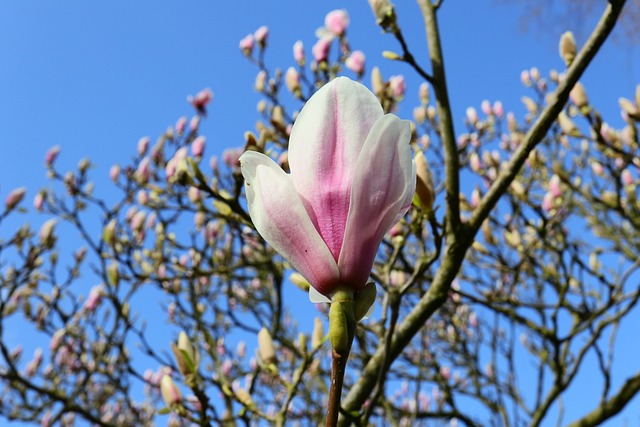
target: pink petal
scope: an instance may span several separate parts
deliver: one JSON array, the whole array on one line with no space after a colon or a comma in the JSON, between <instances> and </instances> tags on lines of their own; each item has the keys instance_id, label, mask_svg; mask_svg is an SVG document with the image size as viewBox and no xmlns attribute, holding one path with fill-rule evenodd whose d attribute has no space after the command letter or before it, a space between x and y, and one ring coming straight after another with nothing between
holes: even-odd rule
<instances>
[{"instance_id":1,"label":"pink petal","mask_svg":"<svg viewBox=\"0 0 640 427\"><path fill-rule=\"evenodd\" d=\"M343 283L359 287L364 286L368 278L379 246L384 236L390 229L406 212L410 205L415 190L416 180L416 170L409 143L411 134L409 122L401 120L393 115L385 115L376 122L366 142L356 165L356 173L352 187L351 198L344 240L338 263Z\"/></svg>"},{"instance_id":2,"label":"pink petal","mask_svg":"<svg viewBox=\"0 0 640 427\"><path fill-rule=\"evenodd\" d=\"M335 79L320 89L306 104L298 116L291 132L289 148L289 162L293 183L313 223L337 262L342 245L349 207L351 187L358 157L368 135L375 122L384 114L378 100L366 87L347 78L342 77Z\"/></svg>"},{"instance_id":3,"label":"pink petal","mask_svg":"<svg viewBox=\"0 0 640 427\"><path fill-rule=\"evenodd\" d=\"M240 160L242 172L246 182L245 187L250 215L260 235L315 287L321 294L330 295L334 287L339 284L339 272L335 261L310 219L292 183L292 179L270 158L260 153L249 151L241 156Z\"/></svg>"}]
</instances>

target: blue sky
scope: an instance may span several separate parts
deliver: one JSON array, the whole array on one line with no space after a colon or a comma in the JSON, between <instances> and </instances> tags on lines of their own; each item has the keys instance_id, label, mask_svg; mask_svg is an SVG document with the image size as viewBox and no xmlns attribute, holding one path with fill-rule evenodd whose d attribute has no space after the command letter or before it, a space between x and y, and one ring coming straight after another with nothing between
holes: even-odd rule
<instances>
[{"instance_id":1,"label":"blue sky","mask_svg":"<svg viewBox=\"0 0 640 427\"><path fill-rule=\"evenodd\" d=\"M347 8L352 20L348 31L351 47L367 53L367 69L379 64L384 76L403 74L408 78L407 100L398 115L409 118L417 99L418 80L406 65L380 59L381 50L398 50L393 37L380 33L366 1L331 1L317 2L294 0L187 1L149 0L80 1L50 2L30 0L6 0L0 3L0 194L2 200L13 187L27 186L29 202L39 187L47 185L43 165L44 152L54 144L63 147L58 164L61 170L73 168L82 157L89 156L97 166L93 173L99 195L109 195L108 170L113 163L124 163L134 154L136 141L147 134L154 140L179 117L193 113L185 97L209 86L216 95L200 131L208 138L207 155L218 154L225 148L243 145L243 132L253 129L257 116L255 105L260 98L252 89L256 70L239 52L237 41L263 24L271 27L267 63L284 69L293 64L291 47L298 38L304 42L309 56L315 29L322 25L326 13L336 8ZM567 23L567 28L544 28L540 34L519 32L520 10L515 6L498 7L497 2L476 0L447 0L441 14L441 28L451 97L458 133L463 132L462 121L467 106L478 106L483 99L502 100L507 110L514 109L520 118L525 110L518 99L528 94L519 79L520 71L537 65L544 74L551 68L563 68L557 53L557 41L562 30L574 29L581 45L593 21L585 18L581 32L576 26L578 19ZM640 80L640 48L608 42L583 80L592 102L616 125L620 125L617 103L618 96L630 97ZM427 69L424 32L416 3L397 0L399 19L413 53Z\"/></svg>"}]
</instances>

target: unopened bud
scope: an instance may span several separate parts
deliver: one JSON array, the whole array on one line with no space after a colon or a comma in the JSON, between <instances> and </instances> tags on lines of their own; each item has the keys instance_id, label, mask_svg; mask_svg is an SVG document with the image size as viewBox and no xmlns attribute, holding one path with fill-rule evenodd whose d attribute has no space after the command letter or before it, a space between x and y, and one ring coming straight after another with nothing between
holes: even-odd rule
<instances>
[{"instance_id":1,"label":"unopened bud","mask_svg":"<svg viewBox=\"0 0 640 427\"><path fill-rule=\"evenodd\" d=\"M317 317L314 320L314 326L312 334L312 348L315 349L321 345L323 341L324 337L324 330L322 320Z\"/></svg>"},{"instance_id":2,"label":"unopened bud","mask_svg":"<svg viewBox=\"0 0 640 427\"><path fill-rule=\"evenodd\" d=\"M276 355L275 347L270 332L264 327L259 331L258 336L259 356L265 364L275 364L277 360Z\"/></svg>"},{"instance_id":3,"label":"unopened bud","mask_svg":"<svg viewBox=\"0 0 640 427\"><path fill-rule=\"evenodd\" d=\"M375 302L377 291L375 283L370 282L365 285L366 286L354 295L354 315L356 322L357 322L366 317L370 309L374 306Z\"/></svg>"},{"instance_id":4,"label":"unopened bud","mask_svg":"<svg viewBox=\"0 0 640 427\"><path fill-rule=\"evenodd\" d=\"M382 52L382 54L383 58L391 60L402 60L403 58L398 54L392 51L386 51L388 50Z\"/></svg>"},{"instance_id":5,"label":"unopened bud","mask_svg":"<svg viewBox=\"0 0 640 427\"><path fill-rule=\"evenodd\" d=\"M308 281L300 274L296 272L291 274L289 278L292 283L302 290L308 293L310 285Z\"/></svg>"},{"instance_id":6,"label":"unopened bud","mask_svg":"<svg viewBox=\"0 0 640 427\"><path fill-rule=\"evenodd\" d=\"M173 381L170 376L165 374L162 378L160 384L161 394L164 401L167 407L172 407L181 403L182 399L182 395L179 389Z\"/></svg>"},{"instance_id":7,"label":"unopened bud","mask_svg":"<svg viewBox=\"0 0 640 427\"><path fill-rule=\"evenodd\" d=\"M562 34L559 45L559 50L561 58L564 60L567 67L570 66L576 56L577 50L575 39L572 32L566 32Z\"/></svg>"},{"instance_id":8,"label":"unopened bud","mask_svg":"<svg viewBox=\"0 0 640 427\"><path fill-rule=\"evenodd\" d=\"M329 320L330 324L329 333L330 341L333 349L338 353L343 353L347 351L349 347L349 334L346 314L342 303L338 302L334 302L330 304Z\"/></svg>"},{"instance_id":9,"label":"unopened bud","mask_svg":"<svg viewBox=\"0 0 640 427\"><path fill-rule=\"evenodd\" d=\"M422 151L417 151L415 156L416 170L416 192L414 198L414 204L418 206L422 211L427 213L432 212L434 200L434 192L432 178L429 166L425 156Z\"/></svg>"},{"instance_id":10,"label":"unopened bud","mask_svg":"<svg viewBox=\"0 0 640 427\"><path fill-rule=\"evenodd\" d=\"M371 74L371 83L373 91L379 98L384 94L385 90L385 84L382 76L380 71L378 67L373 67Z\"/></svg>"}]
</instances>

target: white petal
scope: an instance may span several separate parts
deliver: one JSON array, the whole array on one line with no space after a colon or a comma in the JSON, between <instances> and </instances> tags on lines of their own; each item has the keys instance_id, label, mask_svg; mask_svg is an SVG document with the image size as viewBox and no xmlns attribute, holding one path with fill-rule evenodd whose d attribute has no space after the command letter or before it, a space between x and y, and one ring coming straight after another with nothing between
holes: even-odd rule
<instances>
[{"instance_id":1,"label":"white petal","mask_svg":"<svg viewBox=\"0 0 640 427\"><path fill-rule=\"evenodd\" d=\"M313 303L330 303L331 301L328 297L324 295L319 292L312 286L310 286L309 289L309 300Z\"/></svg>"},{"instance_id":2,"label":"white petal","mask_svg":"<svg viewBox=\"0 0 640 427\"><path fill-rule=\"evenodd\" d=\"M352 189L350 206L344 240L338 263L343 283L365 284L368 277L379 246L385 234L407 210L415 191L416 179L415 164L412 159L410 144L410 127L408 122L390 114L381 118L374 126L365 144L358 162Z\"/></svg>"},{"instance_id":3,"label":"white petal","mask_svg":"<svg viewBox=\"0 0 640 427\"><path fill-rule=\"evenodd\" d=\"M262 237L277 251L319 291L329 294L338 282L339 276L336 263L308 216L302 203L292 184L291 179L271 158L259 153L250 151L243 154L240 159L242 172L246 182L245 187L250 215L256 228Z\"/></svg>"}]
</instances>

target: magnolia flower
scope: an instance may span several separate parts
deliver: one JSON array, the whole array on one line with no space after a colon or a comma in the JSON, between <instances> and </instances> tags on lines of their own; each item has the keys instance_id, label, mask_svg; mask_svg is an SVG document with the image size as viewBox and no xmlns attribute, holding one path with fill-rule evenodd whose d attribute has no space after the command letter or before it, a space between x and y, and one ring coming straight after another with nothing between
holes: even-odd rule
<instances>
[{"instance_id":1,"label":"magnolia flower","mask_svg":"<svg viewBox=\"0 0 640 427\"><path fill-rule=\"evenodd\" d=\"M391 114L384 115L381 105L374 95L362 85L342 76L330 82L313 95L299 114L291 131L289 150L290 174L286 174L272 159L258 152L248 151L240 157L250 215L259 233L307 279L315 290L329 298L340 286L360 291L367 282L378 247L387 231L402 217L410 205L416 186L416 166L411 157L409 123Z\"/></svg>"},{"instance_id":2,"label":"magnolia flower","mask_svg":"<svg viewBox=\"0 0 640 427\"><path fill-rule=\"evenodd\" d=\"M304 45L302 41L299 40L294 43L293 48L293 56L295 61L300 65L304 65L305 59Z\"/></svg>"},{"instance_id":3,"label":"magnolia flower","mask_svg":"<svg viewBox=\"0 0 640 427\"><path fill-rule=\"evenodd\" d=\"M349 57L345 61L345 66L356 74L360 75L364 73L365 63L365 56L362 51L356 50L351 53Z\"/></svg>"},{"instance_id":4,"label":"magnolia flower","mask_svg":"<svg viewBox=\"0 0 640 427\"><path fill-rule=\"evenodd\" d=\"M213 93L210 88L205 88L199 92L194 96L188 96L187 100L199 113L204 114L206 113L206 107L210 102L213 98Z\"/></svg>"}]
</instances>

